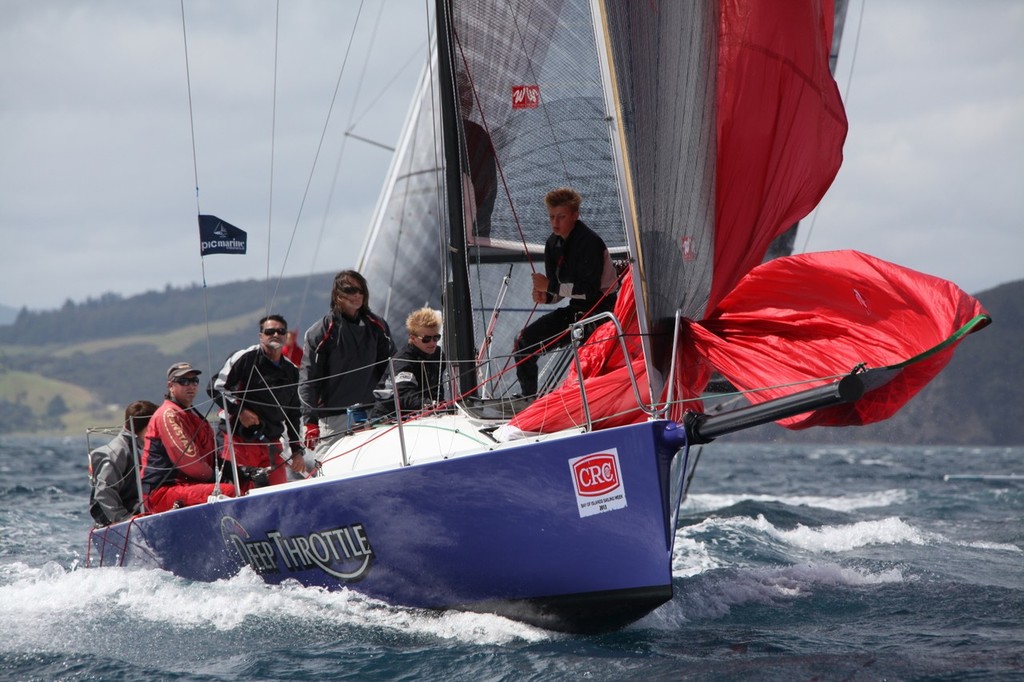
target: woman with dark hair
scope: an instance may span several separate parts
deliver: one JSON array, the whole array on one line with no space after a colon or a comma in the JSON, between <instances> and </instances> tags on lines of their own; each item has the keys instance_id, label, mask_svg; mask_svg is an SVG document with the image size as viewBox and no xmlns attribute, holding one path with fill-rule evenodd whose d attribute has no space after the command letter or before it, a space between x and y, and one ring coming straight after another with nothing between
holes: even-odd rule
<instances>
[{"instance_id":1,"label":"woman with dark hair","mask_svg":"<svg viewBox=\"0 0 1024 682\"><path fill-rule=\"evenodd\" d=\"M390 331L386 322L370 310L368 289L365 277L353 270L343 270L336 275L331 293L331 310L305 332L304 350L299 379L299 394L305 431L305 444L311 449L329 446L333 436L349 431L348 407L372 405L374 401L373 390L387 368L387 361L394 352Z\"/></svg>"}]
</instances>

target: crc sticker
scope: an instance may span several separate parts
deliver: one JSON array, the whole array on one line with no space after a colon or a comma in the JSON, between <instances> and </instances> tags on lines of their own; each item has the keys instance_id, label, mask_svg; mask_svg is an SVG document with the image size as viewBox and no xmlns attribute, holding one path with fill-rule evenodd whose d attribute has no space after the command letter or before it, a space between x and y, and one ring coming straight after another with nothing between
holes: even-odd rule
<instances>
[{"instance_id":1,"label":"crc sticker","mask_svg":"<svg viewBox=\"0 0 1024 682\"><path fill-rule=\"evenodd\" d=\"M607 451L587 455L569 460L578 509L580 518L627 507L617 450L613 448Z\"/></svg>"}]
</instances>

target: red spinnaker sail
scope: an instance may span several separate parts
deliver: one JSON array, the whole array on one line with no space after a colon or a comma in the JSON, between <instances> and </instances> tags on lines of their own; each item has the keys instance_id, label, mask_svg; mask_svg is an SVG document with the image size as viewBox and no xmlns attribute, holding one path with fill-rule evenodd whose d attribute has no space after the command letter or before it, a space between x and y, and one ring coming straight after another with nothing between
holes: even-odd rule
<instances>
[{"instance_id":1,"label":"red spinnaker sail","mask_svg":"<svg viewBox=\"0 0 1024 682\"><path fill-rule=\"evenodd\" d=\"M714 268L708 310L715 306L747 272L761 262L772 240L808 214L825 194L840 168L847 121L838 88L827 66L833 31L833 3L829 0L818 2L753 2L749 0L721 0L716 118L718 134L715 211Z\"/></svg>"},{"instance_id":2,"label":"red spinnaker sail","mask_svg":"<svg viewBox=\"0 0 1024 682\"><path fill-rule=\"evenodd\" d=\"M980 303L950 282L853 251L802 254L773 260L751 271L703 322L686 322L684 356L707 359L740 390L758 389L747 396L754 404L826 383L863 363L869 368L892 367L913 360L898 369L895 378L852 404L794 417L779 423L794 429L818 425L857 425L881 421L893 415L947 364L962 334L985 326L990 320Z\"/></svg>"},{"instance_id":3,"label":"red spinnaker sail","mask_svg":"<svg viewBox=\"0 0 1024 682\"><path fill-rule=\"evenodd\" d=\"M713 267L709 300L702 321L683 320L672 400L691 400L675 405L669 416L679 420L684 409L700 410L697 400L715 369L742 390L762 389L748 396L756 403L827 383L863 364L870 368L898 366L892 379L853 404L825 409L779 422L788 427L867 424L890 417L946 365L962 335L986 325L989 319L979 302L949 282L851 251L811 254L773 260L756 268L774 238L808 213L826 192L839 168L847 126L839 94L827 67L833 25L832 2L758 2L750 0L722 0L719 29L716 184ZM596 428L635 422L647 417L637 406L621 350L609 340L614 330L608 325L596 331L582 354L588 407ZM553 431L584 423L578 380L573 373L561 388L537 401L511 423L525 432ZM631 286L624 282L616 311L627 335L637 333ZM641 387L647 386L638 343L630 346L630 361ZM681 262L679 268L695 268L695 263Z\"/></svg>"}]
</instances>

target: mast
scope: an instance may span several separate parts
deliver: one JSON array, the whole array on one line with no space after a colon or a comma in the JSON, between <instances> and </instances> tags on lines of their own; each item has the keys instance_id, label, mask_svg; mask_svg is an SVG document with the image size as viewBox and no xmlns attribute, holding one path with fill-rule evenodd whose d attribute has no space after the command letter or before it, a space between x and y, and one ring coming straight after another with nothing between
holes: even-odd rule
<instances>
[{"instance_id":1,"label":"mast","mask_svg":"<svg viewBox=\"0 0 1024 682\"><path fill-rule=\"evenodd\" d=\"M453 371L457 377L459 393L464 396L474 393L476 382L473 330L470 304L471 296L466 245L466 231L463 190L462 150L465 145L457 104L454 51L451 39L453 29L451 0L436 0L438 61L438 78L441 107L441 126L445 165L445 184L448 226L447 237L451 278L445 299L446 325L446 346Z\"/></svg>"}]
</instances>

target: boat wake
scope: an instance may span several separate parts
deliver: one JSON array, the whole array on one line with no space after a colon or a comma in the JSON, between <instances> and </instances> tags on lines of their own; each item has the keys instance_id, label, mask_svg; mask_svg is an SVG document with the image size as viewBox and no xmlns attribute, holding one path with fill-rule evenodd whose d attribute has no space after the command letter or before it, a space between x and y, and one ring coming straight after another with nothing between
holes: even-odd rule
<instances>
[{"instance_id":1,"label":"boat wake","mask_svg":"<svg viewBox=\"0 0 1024 682\"><path fill-rule=\"evenodd\" d=\"M6 617L22 625L5 636L5 648L38 647L42 636L56 648L67 651L95 651L94 631L117 632L109 640L124 643L151 637L216 635L219 640L269 637L274 647L287 646L290 640L301 648L309 632L332 633L339 639L348 638L393 640L396 636L445 640L466 644L498 645L513 642L533 642L555 639L560 635L494 615L451 611L440 612L392 606L346 589L330 591L289 581L277 586L269 585L247 567L232 578L209 583L188 581L156 569L99 568L86 570L67 570L54 561L37 568L19 562L0 567L0 599L5 605ZM29 623L39 623L40 632L24 625Z\"/></svg>"}]
</instances>

